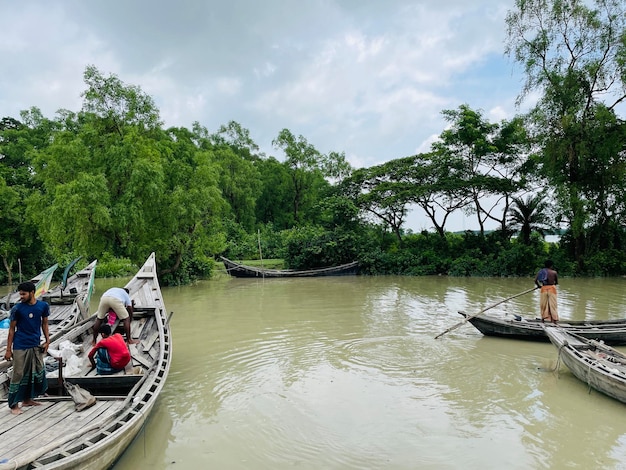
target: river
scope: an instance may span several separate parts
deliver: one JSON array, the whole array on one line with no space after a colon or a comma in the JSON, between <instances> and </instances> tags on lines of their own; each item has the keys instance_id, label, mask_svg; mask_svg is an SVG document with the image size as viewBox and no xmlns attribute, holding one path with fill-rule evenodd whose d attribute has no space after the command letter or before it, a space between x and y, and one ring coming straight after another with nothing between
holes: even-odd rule
<instances>
[{"instance_id":1,"label":"river","mask_svg":"<svg viewBox=\"0 0 626 470\"><path fill-rule=\"evenodd\" d=\"M115 466L115 470L160 469L495 469L626 468L626 405L604 396L574 378L563 364L556 373L557 351L551 344L487 338L468 323L435 340L435 336L461 320L458 310L474 313L532 287L532 279L365 276L300 279L235 279L223 276L191 286L162 289L167 309L172 311L173 361L168 380L148 423ZM626 317L626 279L562 279L559 288L559 313L563 319L606 319ZM490 309L490 314L536 316L539 292L534 291ZM94 304L107 287L124 284L119 280L99 279Z\"/></svg>"}]
</instances>

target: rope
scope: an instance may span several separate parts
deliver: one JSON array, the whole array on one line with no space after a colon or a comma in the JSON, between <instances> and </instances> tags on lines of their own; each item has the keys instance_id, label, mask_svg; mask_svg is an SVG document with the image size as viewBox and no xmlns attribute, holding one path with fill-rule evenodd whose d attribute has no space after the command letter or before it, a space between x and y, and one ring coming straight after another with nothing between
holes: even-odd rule
<instances>
[{"instance_id":1,"label":"rope","mask_svg":"<svg viewBox=\"0 0 626 470\"><path fill-rule=\"evenodd\" d=\"M557 380L559 377L558 372L560 368L561 360L562 349L568 345L565 341L558 349L557 357L557 361L555 367L552 369L547 369L551 372L557 372Z\"/></svg>"},{"instance_id":2,"label":"rope","mask_svg":"<svg viewBox=\"0 0 626 470\"><path fill-rule=\"evenodd\" d=\"M560 367L562 351L568 344L566 340L558 349L556 366L550 370L552 372L557 371L557 380L559 377L558 371ZM593 388L590 383L590 373L592 365L592 362L588 362L588 369L585 383L586 382L588 386L588 394L590 394ZM573 333L569 333L572 335L586 340L585 338Z\"/></svg>"}]
</instances>

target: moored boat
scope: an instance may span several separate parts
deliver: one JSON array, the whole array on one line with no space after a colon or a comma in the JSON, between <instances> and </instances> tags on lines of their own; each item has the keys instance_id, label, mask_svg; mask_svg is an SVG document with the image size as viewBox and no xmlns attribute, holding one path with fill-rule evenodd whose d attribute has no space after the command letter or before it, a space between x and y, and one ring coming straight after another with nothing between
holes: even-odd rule
<instances>
[{"instance_id":1,"label":"moored boat","mask_svg":"<svg viewBox=\"0 0 626 470\"><path fill-rule=\"evenodd\" d=\"M49 397L37 398L43 405L26 408L24 413L14 416L8 410L0 415L0 440L3 450L2 457L6 463L0 463L0 470L34 468L57 469L108 469L124 451L145 423L166 381L171 361L171 336L166 312L157 276L155 257L153 252L143 266L126 285L135 306L131 328L132 336L140 342L130 345L132 362L126 370L111 375L99 376L91 369L87 355L93 344L94 316L79 324L51 344L51 350L60 349L62 344L71 344L76 353L72 360L78 367L76 372L63 378L63 370L48 372ZM65 395L51 396L64 390L58 384L77 384L96 398L95 403L82 411L76 411L74 401ZM7 393L6 386L0 393ZM65 372L70 369L66 362Z\"/></svg>"},{"instance_id":2,"label":"moored boat","mask_svg":"<svg viewBox=\"0 0 626 470\"><path fill-rule=\"evenodd\" d=\"M97 260L95 260L84 268L69 277L64 277L64 281L50 289L50 281L56 265L44 271L45 275L37 280L36 286L40 292L39 299L48 303L50 307L48 322L50 338L52 342L79 321L89 316L89 302L94 289L95 275ZM4 360L8 330L4 329L0 335L0 371L6 370L10 363ZM19 296L16 292L12 294L14 300L7 300L12 306L19 300ZM68 265L70 269L77 260ZM4 379L0 375L0 382ZM65 274L70 274L68 269Z\"/></svg>"},{"instance_id":3,"label":"moored boat","mask_svg":"<svg viewBox=\"0 0 626 470\"><path fill-rule=\"evenodd\" d=\"M224 257L220 257L228 273L233 277L250 278L280 278L303 277L339 276L354 275L358 274L359 266L359 262L357 261L341 265L330 267L318 268L307 270L286 270L268 269L239 264Z\"/></svg>"},{"instance_id":4,"label":"moored boat","mask_svg":"<svg viewBox=\"0 0 626 470\"><path fill-rule=\"evenodd\" d=\"M54 264L30 280L35 284L35 296L38 298L48 290L52 280L53 275L59 264ZM13 291L0 298L0 319L8 317L9 311L12 306L19 301L19 294Z\"/></svg>"},{"instance_id":5,"label":"moored boat","mask_svg":"<svg viewBox=\"0 0 626 470\"><path fill-rule=\"evenodd\" d=\"M626 404L626 355L600 342L575 335L564 329L554 326L546 326L545 330L549 339L558 351L559 358L578 379L595 389Z\"/></svg>"},{"instance_id":6,"label":"moored boat","mask_svg":"<svg viewBox=\"0 0 626 470\"><path fill-rule=\"evenodd\" d=\"M485 336L492 336L515 339L548 342L549 339L543 327L544 323L539 319L524 318L519 315L513 315L509 317L497 317L493 315L485 314L469 318L468 321ZM600 340L610 345L626 345L626 319L574 321L565 320L559 321L558 325L564 329L586 338ZM466 312L457 312L466 318L471 317Z\"/></svg>"}]
</instances>

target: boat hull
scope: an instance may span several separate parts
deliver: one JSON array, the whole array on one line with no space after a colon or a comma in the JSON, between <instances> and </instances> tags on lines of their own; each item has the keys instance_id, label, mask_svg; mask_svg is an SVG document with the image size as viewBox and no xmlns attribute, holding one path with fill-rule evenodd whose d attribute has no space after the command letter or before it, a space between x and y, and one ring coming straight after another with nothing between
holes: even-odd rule
<instances>
[{"instance_id":1,"label":"boat hull","mask_svg":"<svg viewBox=\"0 0 626 470\"><path fill-rule=\"evenodd\" d=\"M600 392L620 401L626 403L626 355L616 350L596 341L574 336L565 330L555 327L546 327L547 335L558 351L559 357L572 373L576 377L584 383Z\"/></svg>"},{"instance_id":2,"label":"boat hull","mask_svg":"<svg viewBox=\"0 0 626 470\"><path fill-rule=\"evenodd\" d=\"M221 257L223 263L226 269L227 273L234 277L245 278L284 278L307 277L340 276L357 275L359 271L359 262L355 261L347 264L331 267L311 269L312 270L284 270L266 269L249 266L237 263L223 257Z\"/></svg>"},{"instance_id":3,"label":"boat hull","mask_svg":"<svg viewBox=\"0 0 626 470\"><path fill-rule=\"evenodd\" d=\"M546 342L550 341L543 327L543 323L538 319L527 319L517 316L509 318L502 318L486 315L480 315L467 320L485 336L492 336L513 339ZM561 321L558 325L564 329L589 339L601 340L607 344L617 346L626 344L626 319L602 321ZM470 315L463 312L458 312L466 318Z\"/></svg>"}]
</instances>

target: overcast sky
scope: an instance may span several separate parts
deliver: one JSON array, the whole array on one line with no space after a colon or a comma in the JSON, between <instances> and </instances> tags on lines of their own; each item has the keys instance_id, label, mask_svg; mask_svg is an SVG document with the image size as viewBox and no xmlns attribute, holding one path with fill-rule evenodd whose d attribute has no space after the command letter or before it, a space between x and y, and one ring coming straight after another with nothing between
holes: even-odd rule
<instances>
[{"instance_id":1,"label":"overcast sky","mask_svg":"<svg viewBox=\"0 0 626 470\"><path fill-rule=\"evenodd\" d=\"M0 5L0 116L19 118L20 111L36 105L50 119L58 109L80 110L84 68L91 63L106 75L114 73L126 84L138 85L155 100L166 126L190 126L196 120L212 132L233 119L245 127L265 154L283 157L270 143L283 128L302 136L322 153L343 152L354 167L370 166L430 149L430 143L446 127L440 112L464 104L482 111L491 122L511 118L517 111L514 104L523 80L520 68L504 55L505 17L514 0L264 0L194 1L130 0L86 1L82 0L2 1ZM431 229L429 221L415 212L410 224L414 230ZM471 218L449 229L476 228Z\"/></svg>"}]
</instances>

